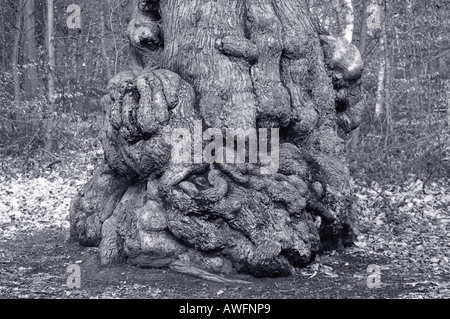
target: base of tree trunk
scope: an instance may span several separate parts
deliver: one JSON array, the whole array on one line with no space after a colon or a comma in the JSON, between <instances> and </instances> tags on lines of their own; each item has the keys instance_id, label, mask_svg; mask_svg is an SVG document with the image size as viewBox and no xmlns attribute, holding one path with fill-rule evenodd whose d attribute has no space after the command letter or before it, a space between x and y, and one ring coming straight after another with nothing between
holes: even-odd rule
<instances>
[{"instance_id":1,"label":"base of tree trunk","mask_svg":"<svg viewBox=\"0 0 450 319\"><path fill-rule=\"evenodd\" d=\"M319 203L307 202L304 196L309 197L307 187L298 181L293 182L279 174L280 181L274 181L270 178L260 178L243 186L237 186L231 178L223 174L223 178L232 186L225 198L211 206L208 211L180 210L180 205L196 205L192 203L183 203L183 195L171 193L168 198L179 202L170 207L166 202L152 198L153 181L133 181L118 177L108 169L99 172L79 193L72 203L70 216L71 226L71 236L85 246L99 246L101 263L106 264L126 262L144 268L170 267L176 270L176 265L216 273L246 272L256 276L281 276L291 274L294 268L305 266L322 250L342 249L352 241L352 228L349 216L349 201L334 207L345 212L345 220L340 216L320 212ZM195 270L186 272L195 275Z\"/></svg>"}]
</instances>

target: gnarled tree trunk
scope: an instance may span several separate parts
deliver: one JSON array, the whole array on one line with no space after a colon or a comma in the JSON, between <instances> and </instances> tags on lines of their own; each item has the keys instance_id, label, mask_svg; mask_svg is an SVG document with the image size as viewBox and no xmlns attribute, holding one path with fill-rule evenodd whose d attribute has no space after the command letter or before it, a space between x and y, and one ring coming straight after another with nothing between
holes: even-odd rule
<instances>
[{"instance_id":1,"label":"gnarled tree trunk","mask_svg":"<svg viewBox=\"0 0 450 319\"><path fill-rule=\"evenodd\" d=\"M305 0L178 0L134 1L135 11L128 30L136 61L143 69L120 73L110 81L110 95L103 99L108 115L101 136L107 164L79 193L72 203L70 215L71 235L84 245L99 245L102 264L125 261L144 267L160 267L183 264L216 273L245 272L257 276L291 275L293 269L308 264L317 253L324 249L340 249L353 240L352 215L354 211L343 142L337 133L338 124L346 133L359 126L361 109L357 89L363 66L358 50L343 39L321 34L311 21ZM246 154L239 151L242 146L249 146ZM259 140L258 155L252 147Z\"/></svg>"}]
</instances>

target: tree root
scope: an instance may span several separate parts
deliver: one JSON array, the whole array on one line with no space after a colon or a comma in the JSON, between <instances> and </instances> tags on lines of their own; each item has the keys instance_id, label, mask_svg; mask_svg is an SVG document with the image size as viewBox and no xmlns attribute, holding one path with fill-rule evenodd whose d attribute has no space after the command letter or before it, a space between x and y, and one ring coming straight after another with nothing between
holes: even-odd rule
<instances>
[{"instance_id":1,"label":"tree root","mask_svg":"<svg viewBox=\"0 0 450 319\"><path fill-rule=\"evenodd\" d=\"M180 273L185 274L199 278L209 281L221 283L238 284L252 284L252 282L242 280L225 278L221 276L213 274L208 272L191 266L186 264L179 261L174 261L176 262L171 263L169 267L173 270Z\"/></svg>"}]
</instances>

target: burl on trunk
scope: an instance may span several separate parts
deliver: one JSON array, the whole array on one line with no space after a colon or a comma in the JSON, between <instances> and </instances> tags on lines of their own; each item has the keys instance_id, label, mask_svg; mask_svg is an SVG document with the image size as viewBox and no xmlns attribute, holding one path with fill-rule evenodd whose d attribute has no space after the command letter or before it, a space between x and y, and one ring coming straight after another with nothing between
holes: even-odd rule
<instances>
[{"instance_id":1,"label":"burl on trunk","mask_svg":"<svg viewBox=\"0 0 450 319\"><path fill-rule=\"evenodd\" d=\"M343 141L337 131L347 132L358 127L363 104L359 87L363 66L358 50L340 38L320 33L310 17L305 0L135 0L133 18L127 29L137 68L114 76L109 85L110 94L102 99L108 113L101 136L107 165L74 197L70 210L71 236L84 245L99 246L101 264L125 262L144 267L192 267L215 273L245 272L257 276L275 276L291 274L294 268L308 264L316 253L329 249L341 249L352 241L354 235L352 221L355 214Z\"/></svg>"}]
</instances>

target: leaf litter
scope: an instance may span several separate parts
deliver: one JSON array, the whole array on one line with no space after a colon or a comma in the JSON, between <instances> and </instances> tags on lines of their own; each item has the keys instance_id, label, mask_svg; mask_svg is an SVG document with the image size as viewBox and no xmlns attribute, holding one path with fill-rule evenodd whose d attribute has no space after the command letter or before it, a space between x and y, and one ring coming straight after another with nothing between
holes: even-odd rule
<instances>
[{"instance_id":1,"label":"leaf litter","mask_svg":"<svg viewBox=\"0 0 450 319\"><path fill-rule=\"evenodd\" d=\"M414 180L404 185L381 186L375 183L370 186L354 182L355 199L359 207L358 224L359 233L355 244L343 253L332 252L322 256L317 256L315 261L307 267L297 271L292 284L301 278L304 289L314 295L314 285L322 281L322 288L315 287L317 296L338 293L329 283L345 279L346 284L339 284L349 295L355 288L368 290L364 283L369 273L360 267L356 270L352 266L352 261L338 260L346 256L359 258L365 264L379 261L384 289L391 287L398 288L393 294L395 298L450 298L450 240L450 189L448 180L444 179L431 185L432 193L424 194L421 180ZM70 203L75 194L92 176L96 166L102 164L91 160L98 157L99 149L83 154L68 154L68 158L75 159L66 161L63 166L55 166L50 170L42 169L38 171L26 170L11 159L1 165L6 173L0 176L0 243L9 243L24 235L29 236L42 231L68 236L69 223L68 218ZM34 262L31 267L10 267L17 258L14 251L0 248L0 296L27 298L54 296L61 298L124 298L131 294L147 298L165 298L177 295L168 293L169 288L161 289L121 281L119 286L108 286L98 293L68 290L64 283L65 273L51 273L39 271L38 262ZM96 250L92 248L85 257L64 255L41 257L48 261L57 262L66 265L77 263L84 266L86 258ZM212 288L211 297L222 297L231 293L256 293L257 289L231 289L218 286ZM295 298L300 292L296 289L285 288L279 279L274 286L281 292ZM65 243L60 241L54 248L64 251ZM117 277L126 277L121 269ZM206 293L204 286L200 294ZM307 289L308 281L312 286Z\"/></svg>"}]
</instances>

